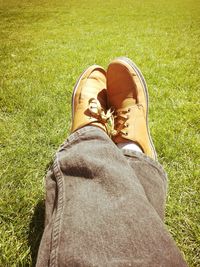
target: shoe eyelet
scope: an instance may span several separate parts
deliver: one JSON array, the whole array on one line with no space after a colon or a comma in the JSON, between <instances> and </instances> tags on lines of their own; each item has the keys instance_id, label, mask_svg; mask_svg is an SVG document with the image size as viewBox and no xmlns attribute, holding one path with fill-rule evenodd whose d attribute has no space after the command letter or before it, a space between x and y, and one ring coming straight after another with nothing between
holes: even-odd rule
<instances>
[{"instance_id":1,"label":"shoe eyelet","mask_svg":"<svg viewBox=\"0 0 200 267\"><path fill-rule=\"evenodd\" d=\"M128 132L125 132L126 137L128 134Z\"/></svg>"},{"instance_id":2,"label":"shoe eyelet","mask_svg":"<svg viewBox=\"0 0 200 267\"><path fill-rule=\"evenodd\" d=\"M131 110L131 108L128 108L127 112L130 112Z\"/></svg>"},{"instance_id":3,"label":"shoe eyelet","mask_svg":"<svg viewBox=\"0 0 200 267\"><path fill-rule=\"evenodd\" d=\"M126 128L129 127L129 123L126 123Z\"/></svg>"}]
</instances>

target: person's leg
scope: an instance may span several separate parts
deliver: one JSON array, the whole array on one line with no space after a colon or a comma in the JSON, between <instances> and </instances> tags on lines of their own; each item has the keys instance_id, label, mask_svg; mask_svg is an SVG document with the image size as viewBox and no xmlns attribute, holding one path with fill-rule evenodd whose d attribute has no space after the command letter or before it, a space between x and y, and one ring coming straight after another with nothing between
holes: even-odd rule
<instances>
[{"instance_id":1,"label":"person's leg","mask_svg":"<svg viewBox=\"0 0 200 267\"><path fill-rule=\"evenodd\" d=\"M149 102L147 85L141 72L134 62L125 57L121 57L112 61L109 65L107 71L107 92L109 105L114 111L115 118L113 140L122 151L126 158L132 168L133 172L137 177L143 187L146 197L159 216L162 221L164 218L167 183L166 174L161 166L157 161L157 155L150 133L148 122L148 108Z\"/></svg>"},{"instance_id":2,"label":"person's leg","mask_svg":"<svg viewBox=\"0 0 200 267\"><path fill-rule=\"evenodd\" d=\"M37 267L56 266L99 266L117 267L136 266L146 267L165 266L186 266L175 244L166 230L153 202L147 195L147 191L143 185L132 165L108 136L106 124L111 114L106 112L105 87L105 73L101 67L92 66L83 73L75 87L73 98L73 116L72 133L57 153L53 165L46 178L46 188L47 192L46 203L46 214L45 227L38 254Z\"/></svg>"},{"instance_id":3,"label":"person's leg","mask_svg":"<svg viewBox=\"0 0 200 267\"><path fill-rule=\"evenodd\" d=\"M100 266L140 266L144 267L167 266L186 266L179 252L164 226L156 211L148 200L141 184L129 163L120 150L114 145L105 132L96 127L88 126L73 133L57 153L53 167L53 174L47 175L47 212L46 225L39 251L37 266Z\"/></svg>"}]
</instances>

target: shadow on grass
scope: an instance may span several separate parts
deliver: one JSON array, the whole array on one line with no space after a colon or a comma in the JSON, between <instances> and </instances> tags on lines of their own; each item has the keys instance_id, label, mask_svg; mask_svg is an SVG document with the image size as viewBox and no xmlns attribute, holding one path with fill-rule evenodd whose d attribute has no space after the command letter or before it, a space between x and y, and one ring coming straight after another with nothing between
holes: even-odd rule
<instances>
[{"instance_id":1,"label":"shadow on grass","mask_svg":"<svg viewBox=\"0 0 200 267\"><path fill-rule=\"evenodd\" d=\"M38 202L34 209L34 213L32 217L31 221L29 225L29 234L28 241L30 249L31 256L32 262L32 267L35 267L38 253L39 247L43 232L44 232L45 214L45 200L43 199ZM47 172L53 164L54 160L52 158L47 164L45 168L45 173L47 173Z\"/></svg>"},{"instance_id":2,"label":"shadow on grass","mask_svg":"<svg viewBox=\"0 0 200 267\"><path fill-rule=\"evenodd\" d=\"M40 200L35 207L33 216L29 226L29 245L31 250L32 266L33 267L36 265L36 261L39 247L42 236L44 229L45 208L45 204L44 200Z\"/></svg>"}]
</instances>

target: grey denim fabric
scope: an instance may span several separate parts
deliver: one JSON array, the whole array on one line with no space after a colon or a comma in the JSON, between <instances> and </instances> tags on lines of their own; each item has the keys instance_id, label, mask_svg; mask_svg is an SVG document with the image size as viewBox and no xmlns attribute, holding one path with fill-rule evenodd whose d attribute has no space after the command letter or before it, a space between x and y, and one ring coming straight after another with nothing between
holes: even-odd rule
<instances>
[{"instance_id":1,"label":"grey denim fabric","mask_svg":"<svg viewBox=\"0 0 200 267\"><path fill-rule=\"evenodd\" d=\"M38 254L36 267L112 267L183 267L187 265L183 259L180 252L163 223L167 181L161 165L141 153L127 150L122 152L99 127L87 126L71 134L56 154L54 162L46 177L46 208L45 227Z\"/></svg>"}]
</instances>

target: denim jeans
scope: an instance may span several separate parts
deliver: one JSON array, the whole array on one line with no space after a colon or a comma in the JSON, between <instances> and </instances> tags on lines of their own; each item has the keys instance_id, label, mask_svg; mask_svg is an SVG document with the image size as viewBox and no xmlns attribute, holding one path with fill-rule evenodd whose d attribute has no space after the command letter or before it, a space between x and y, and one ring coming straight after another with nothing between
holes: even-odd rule
<instances>
[{"instance_id":1,"label":"denim jeans","mask_svg":"<svg viewBox=\"0 0 200 267\"><path fill-rule=\"evenodd\" d=\"M46 177L46 208L45 227L38 254L36 267L60 267L64 266L85 267L156 267L160 266L171 267L182 267L187 266L180 252L163 223L167 181L165 173L161 165L141 153L127 150L120 150L100 127L87 126L71 134L56 154L54 162Z\"/></svg>"}]
</instances>

